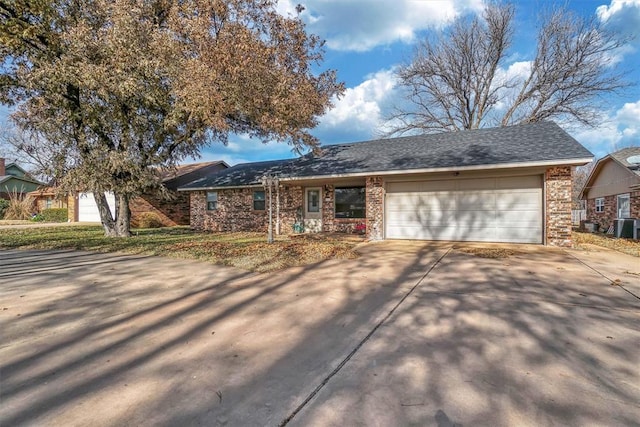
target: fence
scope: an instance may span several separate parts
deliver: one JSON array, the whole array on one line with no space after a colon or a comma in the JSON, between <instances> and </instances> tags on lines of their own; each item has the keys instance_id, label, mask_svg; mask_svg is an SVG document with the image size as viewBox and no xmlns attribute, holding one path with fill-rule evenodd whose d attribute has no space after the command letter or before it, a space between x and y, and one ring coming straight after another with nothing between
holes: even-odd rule
<instances>
[{"instance_id":1,"label":"fence","mask_svg":"<svg viewBox=\"0 0 640 427\"><path fill-rule=\"evenodd\" d=\"M580 225L581 221L586 219L586 209L581 209L577 210L572 210L572 224L575 225Z\"/></svg>"}]
</instances>

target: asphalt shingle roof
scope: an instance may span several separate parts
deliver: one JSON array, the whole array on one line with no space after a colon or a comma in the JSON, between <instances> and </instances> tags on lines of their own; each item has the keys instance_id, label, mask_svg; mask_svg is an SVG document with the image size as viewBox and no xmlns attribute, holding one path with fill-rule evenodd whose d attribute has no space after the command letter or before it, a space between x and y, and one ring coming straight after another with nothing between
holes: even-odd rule
<instances>
[{"instance_id":1,"label":"asphalt shingle roof","mask_svg":"<svg viewBox=\"0 0 640 427\"><path fill-rule=\"evenodd\" d=\"M187 189L243 186L259 184L263 175L268 173L290 178L298 178L396 171L403 171L523 163L548 161L561 163L567 161L592 158L592 154L552 121L506 127L403 137L324 146L319 155L308 154L296 159L240 164L208 177L193 182L180 188Z\"/></svg>"},{"instance_id":2,"label":"asphalt shingle roof","mask_svg":"<svg viewBox=\"0 0 640 427\"><path fill-rule=\"evenodd\" d=\"M640 147L629 147L610 154L614 158L618 161L623 165L629 169L635 174L640 176L640 164L633 164L628 162L628 158L634 156L640 156Z\"/></svg>"}]
</instances>

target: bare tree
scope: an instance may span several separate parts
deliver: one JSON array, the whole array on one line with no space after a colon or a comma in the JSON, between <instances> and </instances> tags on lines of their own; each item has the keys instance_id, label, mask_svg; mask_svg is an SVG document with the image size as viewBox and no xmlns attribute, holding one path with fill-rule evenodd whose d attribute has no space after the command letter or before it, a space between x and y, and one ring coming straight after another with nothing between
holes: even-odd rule
<instances>
[{"instance_id":1,"label":"bare tree","mask_svg":"<svg viewBox=\"0 0 640 427\"><path fill-rule=\"evenodd\" d=\"M573 172L572 199L572 209L582 209L585 207L580 195L595 165L595 161L593 161L583 166L576 167Z\"/></svg>"},{"instance_id":2,"label":"bare tree","mask_svg":"<svg viewBox=\"0 0 640 427\"><path fill-rule=\"evenodd\" d=\"M7 126L0 128L0 149L1 157L9 157L16 160L24 167L28 168L31 175L36 177L43 182L50 182L56 174L56 167L60 167L63 171L69 168L67 166L59 165L55 157L57 149L55 145L46 140L39 134L20 129L14 126L7 125ZM65 158L63 163L68 164L72 163L73 158Z\"/></svg>"},{"instance_id":3,"label":"bare tree","mask_svg":"<svg viewBox=\"0 0 640 427\"><path fill-rule=\"evenodd\" d=\"M406 90L408 106L398 107L388 119L389 135L420 131L425 132L451 131L499 125L503 126L551 119L593 125L598 124L599 114L598 102L603 95L614 93L629 85L623 78L624 73L613 70L612 62L616 52L626 41L614 34L606 31L597 20L580 18L566 9L558 9L543 15L538 35L535 58L529 62L527 72L509 77L506 68L514 35L514 5L489 3L480 17L458 19L444 35L422 41L418 46L410 63L400 67L397 72L400 87Z\"/></svg>"}]
</instances>

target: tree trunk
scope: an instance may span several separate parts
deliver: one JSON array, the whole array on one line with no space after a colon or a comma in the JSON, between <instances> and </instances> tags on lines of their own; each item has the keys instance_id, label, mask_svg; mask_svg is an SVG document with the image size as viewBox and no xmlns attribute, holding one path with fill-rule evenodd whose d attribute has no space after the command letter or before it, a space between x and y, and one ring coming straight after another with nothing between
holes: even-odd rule
<instances>
[{"instance_id":1,"label":"tree trunk","mask_svg":"<svg viewBox=\"0 0 640 427\"><path fill-rule=\"evenodd\" d=\"M130 226L131 213L129 203L130 196L128 194L116 193L116 218L115 225L117 236L122 237L131 237Z\"/></svg>"},{"instance_id":2,"label":"tree trunk","mask_svg":"<svg viewBox=\"0 0 640 427\"><path fill-rule=\"evenodd\" d=\"M110 237L116 237L115 226L115 222L110 211L105 194L102 192L93 192L95 202L97 206L100 216L101 222L105 232L105 236Z\"/></svg>"},{"instance_id":3,"label":"tree trunk","mask_svg":"<svg viewBox=\"0 0 640 427\"><path fill-rule=\"evenodd\" d=\"M129 196L126 194L115 193L115 219L112 215L104 193L94 193L94 197L99 211L102 224L105 232L105 236L110 237L130 237L130 220L131 214L129 204Z\"/></svg>"}]
</instances>

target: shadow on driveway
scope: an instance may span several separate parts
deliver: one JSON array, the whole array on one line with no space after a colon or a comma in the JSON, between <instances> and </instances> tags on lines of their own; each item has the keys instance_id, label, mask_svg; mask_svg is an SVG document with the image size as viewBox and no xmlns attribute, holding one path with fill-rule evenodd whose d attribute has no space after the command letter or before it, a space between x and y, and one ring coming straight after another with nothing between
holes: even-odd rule
<instances>
[{"instance_id":1,"label":"shadow on driveway","mask_svg":"<svg viewBox=\"0 0 640 427\"><path fill-rule=\"evenodd\" d=\"M356 347L451 246L445 243L384 242L363 246L358 260L336 260L259 276L232 268L166 258L94 254L79 252L1 251L0 326L1 424L196 425L277 425L289 416ZM640 417L639 303L560 250L524 245L519 255L491 261L452 250L344 366L293 419L291 425L427 425L634 424Z\"/></svg>"}]
</instances>

